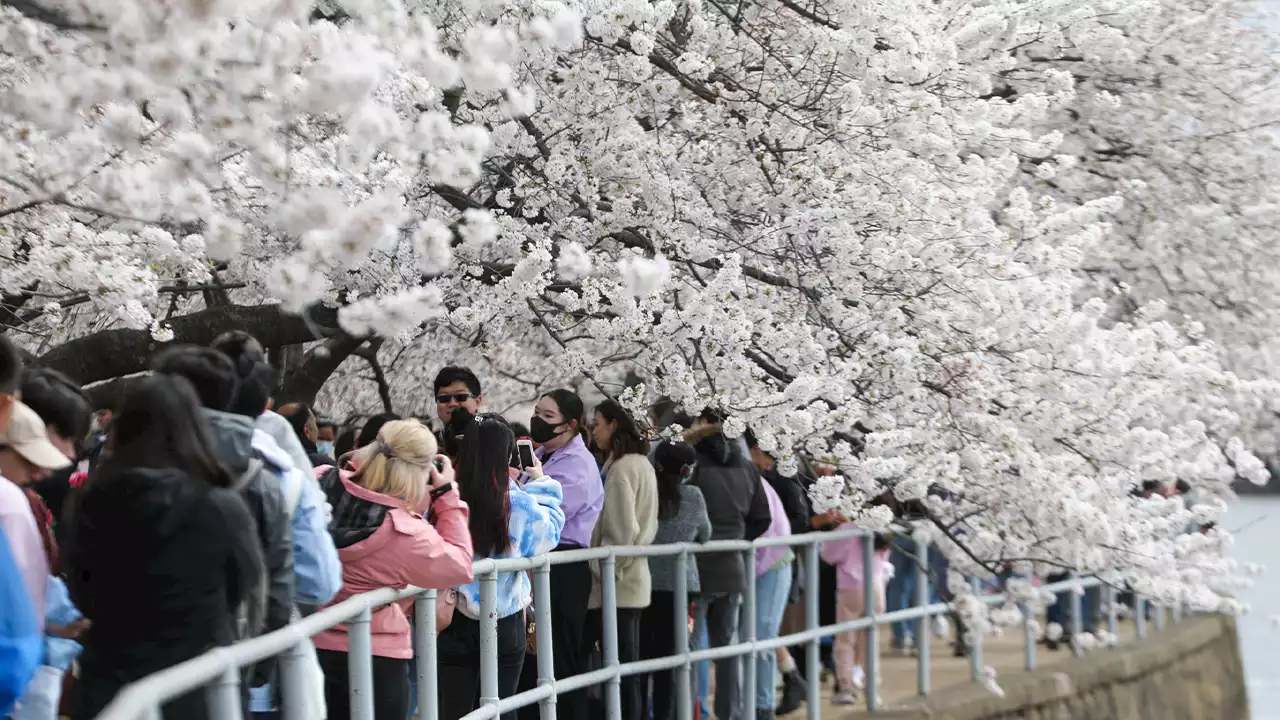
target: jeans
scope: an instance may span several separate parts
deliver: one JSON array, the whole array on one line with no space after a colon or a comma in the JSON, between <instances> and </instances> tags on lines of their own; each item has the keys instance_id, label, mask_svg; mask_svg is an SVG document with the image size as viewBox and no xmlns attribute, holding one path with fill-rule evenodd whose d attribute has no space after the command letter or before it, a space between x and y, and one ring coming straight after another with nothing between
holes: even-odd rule
<instances>
[{"instance_id":1,"label":"jeans","mask_svg":"<svg viewBox=\"0 0 1280 720\"><path fill-rule=\"evenodd\" d=\"M441 720L457 720L479 706L480 660L479 622L456 611L453 620L437 639L438 659L439 715ZM500 699L516 694L526 649L526 627L524 610L497 620L498 675L498 692ZM515 720L515 711L502 714L502 720Z\"/></svg>"},{"instance_id":2,"label":"jeans","mask_svg":"<svg viewBox=\"0 0 1280 720\"><path fill-rule=\"evenodd\" d=\"M714 648L727 646L733 643L737 633L742 600L741 593L703 594L695 608L695 622L706 627L709 647ZM741 657L733 657L715 661L716 691L713 710L716 720L743 720L743 710L741 702Z\"/></svg>"},{"instance_id":3,"label":"jeans","mask_svg":"<svg viewBox=\"0 0 1280 720\"><path fill-rule=\"evenodd\" d=\"M788 600L793 573L793 564L787 563L756 578L756 640L769 640L777 637ZM774 650L758 652L756 664L756 709L772 709L776 707L777 654Z\"/></svg>"},{"instance_id":4,"label":"jeans","mask_svg":"<svg viewBox=\"0 0 1280 720\"><path fill-rule=\"evenodd\" d=\"M1080 602L1082 613L1081 631L1085 633L1094 633L1098 630L1100 607L1100 590L1097 586L1086 588ZM1050 624L1056 623L1062 627L1064 637L1072 633L1071 604L1070 592L1056 593L1055 601L1046 609L1046 622ZM1053 573L1046 578L1047 583L1056 583L1068 579L1069 575L1065 573Z\"/></svg>"},{"instance_id":5,"label":"jeans","mask_svg":"<svg viewBox=\"0 0 1280 720\"><path fill-rule=\"evenodd\" d=\"M911 536L899 536L894 539L890 557L894 573L888 584L886 591L887 611L892 612L915 606L917 565L916 560L917 545ZM906 638L916 638L919 633L919 620L894 622L891 627L891 645L896 648L904 647Z\"/></svg>"},{"instance_id":6,"label":"jeans","mask_svg":"<svg viewBox=\"0 0 1280 720\"><path fill-rule=\"evenodd\" d=\"M710 661L703 660L693 665L694 675L696 700L701 710L700 717L711 717L710 692ZM706 650L709 646L707 629L705 623L695 619L695 630L691 640L691 650ZM698 613L697 600L694 604L694 615Z\"/></svg>"}]
</instances>

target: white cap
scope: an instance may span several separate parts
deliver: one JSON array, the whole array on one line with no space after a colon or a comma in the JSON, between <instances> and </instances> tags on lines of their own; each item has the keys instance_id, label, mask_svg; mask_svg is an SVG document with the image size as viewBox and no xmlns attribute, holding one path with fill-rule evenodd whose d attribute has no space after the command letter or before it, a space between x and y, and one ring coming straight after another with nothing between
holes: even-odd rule
<instances>
[{"instance_id":1,"label":"white cap","mask_svg":"<svg viewBox=\"0 0 1280 720\"><path fill-rule=\"evenodd\" d=\"M32 464L47 470L58 470L69 466L73 463L48 438L46 425L36 412L21 402L16 402L13 406L12 418L6 429L0 433L0 449L11 449Z\"/></svg>"}]
</instances>

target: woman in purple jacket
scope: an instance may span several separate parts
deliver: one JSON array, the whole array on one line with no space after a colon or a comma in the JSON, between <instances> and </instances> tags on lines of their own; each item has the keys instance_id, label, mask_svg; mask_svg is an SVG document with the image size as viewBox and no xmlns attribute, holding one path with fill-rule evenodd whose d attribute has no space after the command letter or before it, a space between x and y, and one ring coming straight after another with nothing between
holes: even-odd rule
<instances>
[{"instance_id":1,"label":"woman in purple jacket","mask_svg":"<svg viewBox=\"0 0 1280 720\"><path fill-rule=\"evenodd\" d=\"M585 444L584 404L571 390L559 389L545 394L538 403L530 423L530 435L537 447L536 454L541 460L544 472L560 481L563 491L562 509L566 518L557 552L589 547L593 530L604 503L603 483L597 461ZM563 679L587 672L588 649L584 639L584 627L592 584L592 575L587 561L553 566L550 578L554 671L556 679ZM561 720L588 720L587 696L584 690L557 696L557 717ZM528 717L537 717L537 706L531 706Z\"/></svg>"}]
</instances>

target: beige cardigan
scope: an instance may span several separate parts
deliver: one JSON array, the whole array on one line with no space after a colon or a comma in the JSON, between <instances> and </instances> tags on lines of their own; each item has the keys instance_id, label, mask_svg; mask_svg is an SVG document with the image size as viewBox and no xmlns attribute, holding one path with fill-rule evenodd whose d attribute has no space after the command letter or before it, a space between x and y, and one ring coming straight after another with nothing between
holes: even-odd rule
<instances>
[{"instance_id":1,"label":"beige cardigan","mask_svg":"<svg viewBox=\"0 0 1280 720\"><path fill-rule=\"evenodd\" d=\"M655 537L658 525L657 512L658 502L655 471L645 455L631 454L611 461L606 467L605 494L603 506L592 535L591 547L616 545L649 545ZM647 557L616 558L615 575L617 608L644 609L650 605L651 579ZM602 591L599 562L594 560L590 562L593 578L589 607L593 609L602 607Z\"/></svg>"}]
</instances>

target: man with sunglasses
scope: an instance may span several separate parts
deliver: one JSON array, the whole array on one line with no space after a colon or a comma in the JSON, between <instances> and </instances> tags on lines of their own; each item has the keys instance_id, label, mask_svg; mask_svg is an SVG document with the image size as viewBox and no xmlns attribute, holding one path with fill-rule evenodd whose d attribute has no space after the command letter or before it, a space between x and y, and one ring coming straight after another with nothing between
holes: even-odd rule
<instances>
[{"instance_id":1,"label":"man with sunglasses","mask_svg":"<svg viewBox=\"0 0 1280 720\"><path fill-rule=\"evenodd\" d=\"M482 393L480 381L473 371L465 367L449 366L442 369L436 376L433 387L437 405L437 415L440 421L447 425L454 411L458 408L465 408L472 417L478 414L482 403Z\"/></svg>"}]
</instances>

